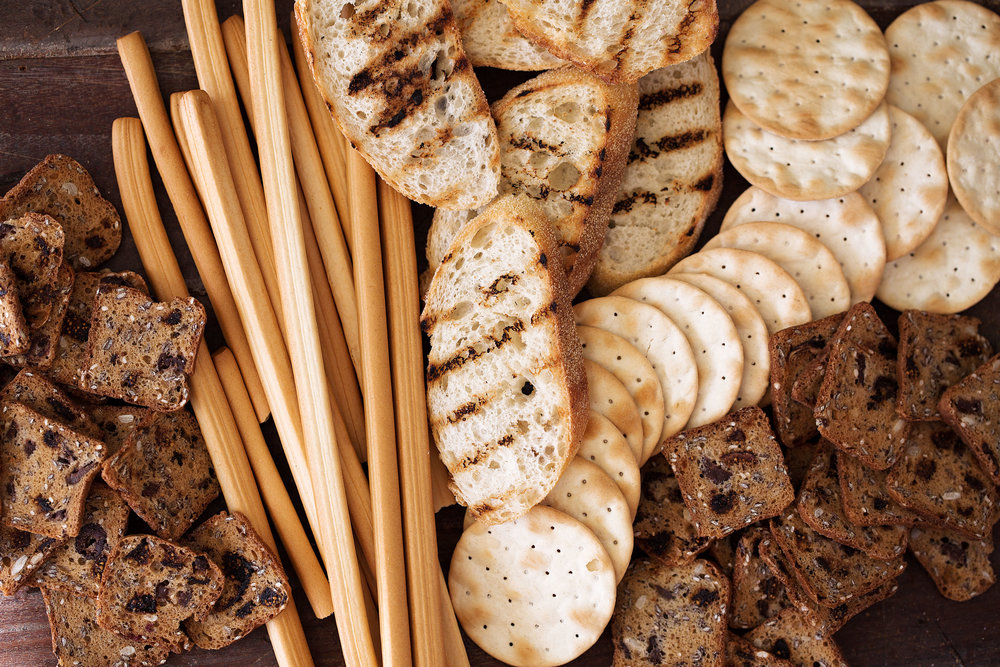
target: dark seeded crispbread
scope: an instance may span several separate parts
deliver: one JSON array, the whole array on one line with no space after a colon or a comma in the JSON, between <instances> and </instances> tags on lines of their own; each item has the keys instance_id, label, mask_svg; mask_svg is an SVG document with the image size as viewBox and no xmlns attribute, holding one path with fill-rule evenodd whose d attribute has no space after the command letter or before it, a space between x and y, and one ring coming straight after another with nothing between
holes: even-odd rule
<instances>
[{"instance_id":1,"label":"dark seeded crispbread","mask_svg":"<svg viewBox=\"0 0 1000 667\"><path fill-rule=\"evenodd\" d=\"M0 403L19 402L53 421L94 439L101 439L102 434L90 415L54 384L39 374L29 369L22 369L0 393Z\"/></svg>"},{"instance_id":2,"label":"dark seeded crispbread","mask_svg":"<svg viewBox=\"0 0 1000 667\"><path fill-rule=\"evenodd\" d=\"M814 410L816 405L823 380L825 375L828 358L828 347L803 369L793 383L791 393L793 401Z\"/></svg>"},{"instance_id":3,"label":"dark seeded crispbread","mask_svg":"<svg viewBox=\"0 0 1000 667\"><path fill-rule=\"evenodd\" d=\"M50 216L29 212L11 219L0 217L0 255L8 262L15 277L23 312L30 329L36 329L46 322L52 309L52 293L59 267L63 260L64 235L61 225Z\"/></svg>"},{"instance_id":4,"label":"dark seeded crispbread","mask_svg":"<svg viewBox=\"0 0 1000 667\"><path fill-rule=\"evenodd\" d=\"M45 560L63 541L0 525L0 576L0 593L10 596L28 582L35 570L43 564Z\"/></svg>"},{"instance_id":5,"label":"dark seeded crispbread","mask_svg":"<svg viewBox=\"0 0 1000 667\"><path fill-rule=\"evenodd\" d=\"M869 303L859 302L850 309L832 340L825 375L817 401L815 415L820 433L837 447L860 458L865 464L877 469L886 469L896 460L906 435L907 422L898 415L895 408L898 389L896 374L896 342Z\"/></svg>"},{"instance_id":6,"label":"dark seeded crispbread","mask_svg":"<svg viewBox=\"0 0 1000 667\"><path fill-rule=\"evenodd\" d=\"M684 431L668 440L664 447L679 483L684 500L699 536L722 537L752 523L777 515L793 500L794 496L782 453L763 411L756 407L748 407L734 413L716 423Z\"/></svg>"},{"instance_id":7,"label":"dark seeded crispbread","mask_svg":"<svg viewBox=\"0 0 1000 667\"><path fill-rule=\"evenodd\" d=\"M25 352L29 349L31 339L28 325L24 317L14 275L8 263L0 259L0 356L8 356Z\"/></svg>"},{"instance_id":8,"label":"dark seeded crispbread","mask_svg":"<svg viewBox=\"0 0 1000 667\"><path fill-rule=\"evenodd\" d=\"M157 413L141 406L123 405L93 405L88 408L90 415L94 420L106 448L106 456L108 460L119 451L139 426L149 419L156 418Z\"/></svg>"},{"instance_id":9,"label":"dark seeded crispbread","mask_svg":"<svg viewBox=\"0 0 1000 667\"><path fill-rule=\"evenodd\" d=\"M127 505L116 492L99 482L94 482L86 501L80 532L56 549L32 578L32 585L44 588L59 589L92 597L97 597L100 580L108 557L125 533L130 512Z\"/></svg>"},{"instance_id":10,"label":"dark seeded crispbread","mask_svg":"<svg viewBox=\"0 0 1000 667\"><path fill-rule=\"evenodd\" d=\"M823 440L818 448L811 467L799 492L797 507L801 517L815 532L862 551L873 557L883 560L890 560L904 555L908 530L903 526L857 526L847 518L842 506L837 460L832 444Z\"/></svg>"},{"instance_id":11,"label":"dark seeded crispbread","mask_svg":"<svg viewBox=\"0 0 1000 667\"><path fill-rule=\"evenodd\" d=\"M739 531L722 538L713 540L708 550L708 554L711 556L715 563L726 576L731 577L733 572L734 563L736 556L736 547L743 533Z\"/></svg>"},{"instance_id":12,"label":"dark seeded crispbread","mask_svg":"<svg viewBox=\"0 0 1000 667\"><path fill-rule=\"evenodd\" d=\"M30 367L41 370L46 370L53 364L58 347L58 343L63 327L75 279L75 273L69 265L64 263L59 268L52 290L52 309L46 322L38 328L30 332L30 344L25 353L5 357L2 361L18 367Z\"/></svg>"},{"instance_id":13,"label":"dark seeded crispbread","mask_svg":"<svg viewBox=\"0 0 1000 667\"><path fill-rule=\"evenodd\" d=\"M793 401L791 393L794 382L808 365L822 354L843 317L842 313L805 324L788 328L775 332L770 338L769 344L770 360L770 384L775 430L781 442L787 447L794 447L809 441L817 433L813 410Z\"/></svg>"},{"instance_id":14,"label":"dark seeded crispbread","mask_svg":"<svg viewBox=\"0 0 1000 667\"><path fill-rule=\"evenodd\" d=\"M749 632L744 638L755 646L769 652L775 656L789 661L795 665L808 665L812 667L847 667L847 663L834 640L825 634L817 621L810 614L794 609L788 609Z\"/></svg>"},{"instance_id":15,"label":"dark seeded crispbread","mask_svg":"<svg viewBox=\"0 0 1000 667\"><path fill-rule=\"evenodd\" d=\"M175 298L168 302L155 302L142 292L128 287L112 287L102 283L95 298L87 349L80 386L87 391L162 411L176 411L186 404L188 396L187 375L194 371L195 359L206 321L204 307L194 298Z\"/></svg>"},{"instance_id":16,"label":"dark seeded crispbread","mask_svg":"<svg viewBox=\"0 0 1000 667\"><path fill-rule=\"evenodd\" d=\"M130 271L117 273L77 272L66 314L62 331L59 337L55 358L46 374L54 381L77 388L84 366L94 301L99 286L102 282L132 287L148 294L148 288L141 276Z\"/></svg>"},{"instance_id":17,"label":"dark seeded crispbread","mask_svg":"<svg viewBox=\"0 0 1000 667\"><path fill-rule=\"evenodd\" d=\"M747 629L755 627L764 621L775 616L782 610L790 606L785 584L761 558L759 547L762 541L771 539L767 528L754 526L745 531L738 544L732 578L732 609L729 621L730 627Z\"/></svg>"},{"instance_id":18,"label":"dark seeded crispbread","mask_svg":"<svg viewBox=\"0 0 1000 667\"><path fill-rule=\"evenodd\" d=\"M698 559L690 563L670 566L651 560L633 561L619 587L615 610L612 620L612 637L614 652L612 663L614 667L637 667L670 664L696 664L721 667L724 663L729 593L729 581L710 562Z\"/></svg>"},{"instance_id":19,"label":"dark seeded crispbread","mask_svg":"<svg viewBox=\"0 0 1000 667\"><path fill-rule=\"evenodd\" d=\"M1000 486L1000 353L977 369L970 375L944 392L939 403L939 409L943 420L951 425L977 457L983 468L992 478Z\"/></svg>"},{"instance_id":20,"label":"dark seeded crispbread","mask_svg":"<svg viewBox=\"0 0 1000 667\"><path fill-rule=\"evenodd\" d=\"M161 644L176 652L188 646L190 641L181 628L182 622L190 618L205 619L223 590L224 578L220 568L203 554L150 535L131 535L125 537L110 555L102 579L97 602L97 621L102 627L126 638Z\"/></svg>"},{"instance_id":21,"label":"dark seeded crispbread","mask_svg":"<svg viewBox=\"0 0 1000 667\"><path fill-rule=\"evenodd\" d=\"M995 583L996 579L990 560L994 547L992 534L979 541L948 531L918 525L911 530L910 549L920 564L928 573L943 596L954 601L966 601L983 593Z\"/></svg>"},{"instance_id":22,"label":"dark seeded crispbread","mask_svg":"<svg viewBox=\"0 0 1000 667\"><path fill-rule=\"evenodd\" d=\"M796 510L792 510L771 521L771 531L779 547L787 557L787 561L801 589L818 604L833 607L855 596L869 592L895 578L905 569L905 561L901 558L891 561L874 559L863 552L820 535L804 523Z\"/></svg>"},{"instance_id":23,"label":"dark seeded crispbread","mask_svg":"<svg viewBox=\"0 0 1000 667\"><path fill-rule=\"evenodd\" d=\"M727 634L725 667L792 667L792 663L776 657L764 650L757 648L747 640L731 632Z\"/></svg>"},{"instance_id":24,"label":"dark seeded crispbread","mask_svg":"<svg viewBox=\"0 0 1000 667\"><path fill-rule=\"evenodd\" d=\"M184 628L193 642L202 649L219 649L240 639L281 612L287 603L290 589L288 580L279 560L261 540L244 516L238 513L230 515L223 512L212 517L193 530L183 544L195 551L204 553L220 567L225 577L224 588L212 611L204 621L190 619L184 622Z\"/></svg>"},{"instance_id":25,"label":"dark seeded crispbread","mask_svg":"<svg viewBox=\"0 0 1000 667\"><path fill-rule=\"evenodd\" d=\"M200 429L193 415L187 411L157 414L138 427L119 451L104 464L102 476L108 485L119 492L130 506L157 534L166 539L177 539L186 532L221 491Z\"/></svg>"},{"instance_id":26,"label":"dark seeded crispbread","mask_svg":"<svg viewBox=\"0 0 1000 667\"><path fill-rule=\"evenodd\" d=\"M79 531L87 493L104 457L103 444L59 424L18 402L10 402L0 406L0 461L0 496L3 500L3 523L8 526L59 539L76 536Z\"/></svg>"},{"instance_id":27,"label":"dark seeded crispbread","mask_svg":"<svg viewBox=\"0 0 1000 667\"><path fill-rule=\"evenodd\" d=\"M942 422L914 422L901 458L888 473L886 481L888 494L899 503L928 519L933 524L945 526L977 538L985 537L992 529L1000 503L997 489L983 470L974 454L948 425Z\"/></svg>"},{"instance_id":28,"label":"dark seeded crispbread","mask_svg":"<svg viewBox=\"0 0 1000 667\"><path fill-rule=\"evenodd\" d=\"M120 217L111 203L101 197L89 173L76 161L64 155L53 154L48 156L25 175L19 183L0 200L0 220L5 220L32 211L49 215L61 224L65 235L64 255L74 268L79 270L97 266L111 258L119 247L122 233Z\"/></svg>"},{"instance_id":29,"label":"dark seeded crispbread","mask_svg":"<svg viewBox=\"0 0 1000 667\"><path fill-rule=\"evenodd\" d=\"M992 347L989 341L979 334L980 320L969 316L932 313L907 309L899 317L899 347L898 362L899 393L897 408L902 417L912 420L939 420L938 402L944 390L971 373L992 355Z\"/></svg>"},{"instance_id":30,"label":"dark seeded crispbread","mask_svg":"<svg viewBox=\"0 0 1000 667\"><path fill-rule=\"evenodd\" d=\"M787 468L789 472L789 476L794 490L798 491L808 471L819 442L821 438L817 432L814 440L791 449L785 448L783 450Z\"/></svg>"},{"instance_id":31,"label":"dark seeded crispbread","mask_svg":"<svg viewBox=\"0 0 1000 667\"><path fill-rule=\"evenodd\" d=\"M920 519L919 515L899 504L889 495L886 484L887 471L879 471L868 467L851 455L837 451L837 465L840 488L840 499L846 518L858 526L895 525L912 526Z\"/></svg>"},{"instance_id":32,"label":"dark seeded crispbread","mask_svg":"<svg viewBox=\"0 0 1000 667\"><path fill-rule=\"evenodd\" d=\"M59 667L152 667L162 664L169 654L168 648L152 643L136 642L119 636L101 627L96 621L96 599L87 596L71 594L61 590L42 590L52 636L53 652L57 659Z\"/></svg>"},{"instance_id":33,"label":"dark seeded crispbread","mask_svg":"<svg viewBox=\"0 0 1000 667\"><path fill-rule=\"evenodd\" d=\"M634 538L636 543L649 555L667 565L689 562L709 547L712 538L699 537L690 520L680 492L680 487L666 458L661 455L654 455L642 470L642 491L634 525Z\"/></svg>"}]
</instances>

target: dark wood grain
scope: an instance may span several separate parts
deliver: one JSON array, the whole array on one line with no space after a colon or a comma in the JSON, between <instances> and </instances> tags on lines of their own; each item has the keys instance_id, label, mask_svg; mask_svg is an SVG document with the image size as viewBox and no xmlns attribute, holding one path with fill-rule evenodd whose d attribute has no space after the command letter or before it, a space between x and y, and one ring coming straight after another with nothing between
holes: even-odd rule
<instances>
[{"instance_id":1,"label":"dark wood grain","mask_svg":"<svg viewBox=\"0 0 1000 667\"><path fill-rule=\"evenodd\" d=\"M7 0L0 23L0 192L5 191L48 152L63 152L87 165L101 190L120 208L111 155L110 132L114 118L137 114L114 47L117 36L140 29L150 45L163 94L197 86L178 0L56 0L36 2ZM835 636L852 665L1000 665L1000 639L996 632L1000 608L1000 586L968 603L952 603L939 595L928 576L913 560L900 579L900 593L853 620ZM53 666L48 627L40 595L31 588L11 598L0 597L0 667ZM276 664L263 628L230 648L214 652L198 651L170 658L169 664L208 667L228 665L257 666ZM317 665L342 665L333 619L315 620L298 588L295 595ZM193 295L205 295L161 184L155 183L162 214ZM445 568L461 531L462 511L448 507L437 515L440 560ZM996 291L970 311L984 320L985 334L1000 348L1000 294ZM715 233L726 208L747 185L727 164L724 191L717 212L707 224L703 240ZM527 75L483 69L479 74L489 97L494 100ZM863 3L883 27L909 3L899 0L868 0ZM608 634L574 665L608 665L612 654ZM719 0L723 33L751 0ZM138 256L128 234L111 267L139 267ZM431 210L414 206L418 243L425 237ZM467 641L472 665L480 666L499 664ZM241 10L238 0L216 0L222 19ZM278 14L286 35L292 0L278 0ZM213 320L206 335L212 348L223 341ZM271 428L266 430L280 466L284 466ZM1000 0L980 3L1000 11ZM712 48L717 57L721 54L722 38ZM1000 553L993 555L994 567L1000 569Z\"/></svg>"}]
</instances>

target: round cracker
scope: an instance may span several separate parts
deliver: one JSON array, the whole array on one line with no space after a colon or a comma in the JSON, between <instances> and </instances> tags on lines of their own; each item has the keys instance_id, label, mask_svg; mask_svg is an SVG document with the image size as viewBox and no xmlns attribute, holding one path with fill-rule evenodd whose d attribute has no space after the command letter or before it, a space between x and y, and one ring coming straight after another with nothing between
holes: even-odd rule
<instances>
[{"instance_id":1,"label":"round cracker","mask_svg":"<svg viewBox=\"0 0 1000 667\"><path fill-rule=\"evenodd\" d=\"M598 414L609 420L624 438L636 462L641 461L643 452L643 430L639 409L623 383L610 371L591 359L584 359L584 366L586 371L591 412Z\"/></svg>"},{"instance_id":2,"label":"round cracker","mask_svg":"<svg viewBox=\"0 0 1000 667\"><path fill-rule=\"evenodd\" d=\"M751 183L777 196L798 200L814 200L841 196L857 189L871 178L882 161L890 144L891 130L886 104L881 105L858 126L830 139L811 141L782 137L757 126L730 101L723 116L723 139L726 153L735 168Z\"/></svg>"},{"instance_id":3,"label":"round cracker","mask_svg":"<svg viewBox=\"0 0 1000 667\"><path fill-rule=\"evenodd\" d=\"M929 235L943 212L948 193L948 180L943 153L933 136L919 120L895 106L889 105L889 114L892 127L890 146L883 161L871 179L859 189L859 193L869 202L881 222L885 240L887 260L894 260L919 246Z\"/></svg>"},{"instance_id":4,"label":"round cracker","mask_svg":"<svg viewBox=\"0 0 1000 667\"><path fill-rule=\"evenodd\" d=\"M658 308L680 327L691 346L698 372L699 388L694 410L687 424L687 429L716 421L727 414L735 401L740 386L743 366L743 353L738 334L732 319L721 305L705 292L690 284L664 276L636 280L619 288L612 294L643 302Z\"/></svg>"},{"instance_id":5,"label":"round cracker","mask_svg":"<svg viewBox=\"0 0 1000 667\"><path fill-rule=\"evenodd\" d=\"M463 534L455 548L449 572L449 588L456 615L464 630L475 643L492 656L509 664L549 666L560 665L579 656L597 641L610 619L614 609L616 578L615 569L607 552L592 531L570 516L551 507L535 506L525 515L511 522L490 526L475 521Z\"/></svg>"},{"instance_id":6,"label":"round cracker","mask_svg":"<svg viewBox=\"0 0 1000 667\"><path fill-rule=\"evenodd\" d=\"M982 87L967 100L958 113L950 133L947 148L947 171L954 193L968 215L979 225L994 234L1000 234L1000 77Z\"/></svg>"},{"instance_id":7,"label":"round cracker","mask_svg":"<svg viewBox=\"0 0 1000 667\"><path fill-rule=\"evenodd\" d=\"M771 260L757 253L733 248L717 248L701 251L686 258L673 267L669 273L706 273L729 283L744 293L762 315L770 333L810 321L811 313L806 296L790 274Z\"/></svg>"},{"instance_id":8,"label":"round cracker","mask_svg":"<svg viewBox=\"0 0 1000 667\"><path fill-rule=\"evenodd\" d=\"M889 53L880 28L861 7L848 0L813 0L793 3L787 0L759 0L744 11L732 25L723 50L722 72L729 95L743 113L756 124L782 136L807 140L827 139L844 133L861 124L881 102L889 83Z\"/></svg>"},{"instance_id":9,"label":"round cracker","mask_svg":"<svg viewBox=\"0 0 1000 667\"><path fill-rule=\"evenodd\" d=\"M660 443L682 430L693 412L698 393L698 372L690 345L678 326L660 310L652 306L619 296L608 296L581 302L573 307L576 323L602 328L625 338L644 354L656 372L663 390L664 402L664 419Z\"/></svg>"},{"instance_id":10,"label":"round cracker","mask_svg":"<svg viewBox=\"0 0 1000 667\"><path fill-rule=\"evenodd\" d=\"M877 296L882 301L896 310L915 309L941 313L955 313L970 307L987 295L1000 279L1000 237L990 234L971 219L954 197L949 197L944 214L927 240L912 252L887 265Z\"/></svg>"},{"instance_id":11,"label":"round cracker","mask_svg":"<svg viewBox=\"0 0 1000 667\"><path fill-rule=\"evenodd\" d=\"M851 193L839 198L802 202L776 197L756 187L750 187L732 205L725 215L721 230L746 222L763 221L779 222L795 226L811 234L829 248L839 262L850 287L852 302L870 301L879 285L885 264L885 244L880 220L870 206L859 193Z\"/></svg>"},{"instance_id":12,"label":"round cracker","mask_svg":"<svg viewBox=\"0 0 1000 667\"><path fill-rule=\"evenodd\" d=\"M594 463L608 475L620 490L629 508L631 520L635 518L641 491L641 485L639 467L636 459L624 438L612 422L599 413L592 410L585 435L578 451L577 457Z\"/></svg>"},{"instance_id":13,"label":"round cracker","mask_svg":"<svg viewBox=\"0 0 1000 667\"><path fill-rule=\"evenodd\" d=\"M614 374L626 387L638 407L643 429L643 443L642 454L638 459L640 466L651 456L659 443L664 421L665 406L662 387L656 373L648 359L633 345L624 338L603 329L587 326L577 326L577 332L580 339L584 358L596 362Z\"/></svg>"},{"instance_id":14,"label":"round cracker","mask_svg":"<svg viewBox=\"0 0 1000 667\"><path fill-rule=\"evenodd\" d=\"M763 317L747 296L727 282L703 273L673 273L671 278L689 283L703 290L724 307L735 325L742 348L744 361L741 383L733 407L733 411L758 404L763 398L769 387L769 365L770 361L768 344L769 336Z\"/></svg>"},{"instance_id":15,"label":"round cracker","mask_svg":"<svg viewBox=\"0 0 1000 667\"><path fill-rule=\"evenodd\" d=\"M897 17L885 31L891 62L891 75L886 97L888 102L915 116L933 135L943 148L954 120L964 101L983 85L1000 76L1000 16L976 3L960 0L940 0L917 5Z\"/></svg>"},{"instance_id":16,"label":"round cracker","mask_svg":"<svg viewBox=\"0 0 1000 667\"><path fill-rule=\"evenodd\" d=\"M720 233L705 244L704 249L720 247L736 248L756 252L772 260L788 272L800 286L808 299L813 320L846 311L851 304L850 289L839 263L829 249L809 233L791 225L773 222L755 222L736 226Z\"/></svg>"}]
</instances>

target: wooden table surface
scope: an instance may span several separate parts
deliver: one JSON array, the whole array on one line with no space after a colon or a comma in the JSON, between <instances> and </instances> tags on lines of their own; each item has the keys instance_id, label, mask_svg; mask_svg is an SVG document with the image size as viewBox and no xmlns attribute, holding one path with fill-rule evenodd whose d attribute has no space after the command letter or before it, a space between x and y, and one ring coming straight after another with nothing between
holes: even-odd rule
<instances>
[{"instance_id":1,"label":"wooden table surface","mask_svg":"<svg viewBox=\"0 0 1000 667\"><path fill-rule=\"evenodd\" d=\"M7 191L32 166L49 153L58 152L72 156L89 168L102 192L122 210L113 172L110 138L112 120L118 117L137 115L115 48L116 37L140 29L148 41L164 95L197 87L179 0L2 0L0 8L0 193ZM939 595L928 576L911 557L908 570L899 578L899 593L850 621L835 637L850 662L856 665L1000 665L1000 586L967 603L954 603ZM29 667L55 664L41 597L35 589L25 589L10 599L0 596L0 667ZM207 666L238 665L246 667L276 664L265 632L260 630L225 650L213 652L196 651L171 658L168 664ZM334 621L314 619L298 588L296 596L316 665L342 665ZM192 293L208 304L163 188L157 180L156 187L162 213ZM439 550L445 567L460 533L462 513L455 506L438 513ZM1000 348L1000 289L969 312L983 318L985 334ZM727 206L747 185L727 164L725 188L718 209L706 227L703 240L715 233ZM525 76L487 69L479 74L491 100ZM883 27L908 5L900 0L868 0L863 3ZM718 58L726 28L750 0L719 0L723 31L713 50ZM612 656L608 634L574 665L608 665ZM136 269L140 264L126 227L125 241L110 267ZM221 20L241 11L240 1L216 0ZM425 235L430 212L419 206L415 208L419 245ZM468 642L472 665L499 665ZM278 15L287 36L291 0L278 0ZM206 337L213 348L223 343L217 326L211 315ZM1000 0L984 0L980 3L1000 11ZM993 554L994 569L1000 569L1000 552Z\"/></svg>"}]
</instances>

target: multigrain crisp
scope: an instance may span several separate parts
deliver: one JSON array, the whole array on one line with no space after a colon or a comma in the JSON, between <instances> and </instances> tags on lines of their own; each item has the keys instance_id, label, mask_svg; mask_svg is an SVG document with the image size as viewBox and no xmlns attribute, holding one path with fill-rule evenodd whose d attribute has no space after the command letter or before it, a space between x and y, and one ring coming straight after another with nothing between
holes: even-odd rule
<instances>
[{"instance_id":1,"label":"multigrain crisp","mask_svg":"<svg viewBox=\"0 0 1000 667\"><path fill-rule=\"evenodd\" d=\"M991 477L995 484L1000 485L1000 353L977 369L970 375L944 392L939 403L939 409L943 420L953 428L976 456L983 468Z\"/></svg>"}]
</instances>

